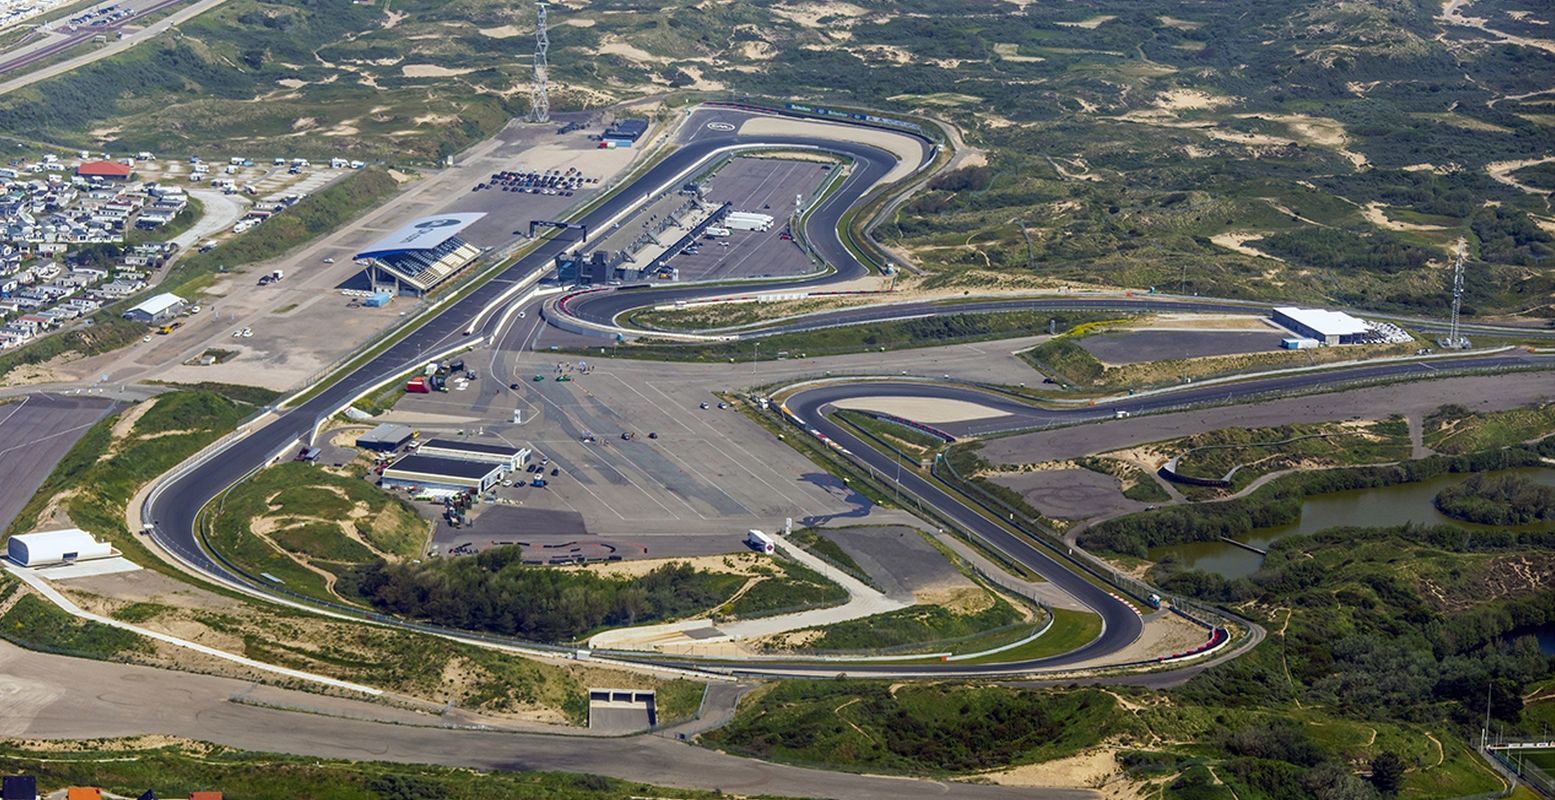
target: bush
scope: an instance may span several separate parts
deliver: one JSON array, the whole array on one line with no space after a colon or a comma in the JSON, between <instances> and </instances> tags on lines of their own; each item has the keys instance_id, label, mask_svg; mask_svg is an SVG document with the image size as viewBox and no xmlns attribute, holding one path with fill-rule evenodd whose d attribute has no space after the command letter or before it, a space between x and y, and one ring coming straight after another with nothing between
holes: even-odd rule
<instances>
[{"instance_id":1,"label":"bush","mask_svg":"<svg viewBox=\"0 0 1555 800\"><path fill-rule=\"evenodd\" d=\"M1485 525L1522 525L1555 518L1555 487L1541 485L1522 475L1475 475L1461 483L1444 489L1436 495L1434 503L1438 510L1453 518Z\"/></svg>"}]
</instances>

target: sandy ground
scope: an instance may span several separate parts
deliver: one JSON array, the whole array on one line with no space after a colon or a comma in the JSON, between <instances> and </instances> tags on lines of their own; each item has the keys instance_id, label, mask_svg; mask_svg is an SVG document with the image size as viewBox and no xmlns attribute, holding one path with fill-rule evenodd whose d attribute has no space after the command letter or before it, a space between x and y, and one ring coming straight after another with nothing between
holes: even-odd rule
<instances>
[{"instance_id":1,"label":"sandy ground","mask_svg":"<svg viewBox=\"0 0 1555 800\"><path fill-rule=\"evenodd\" d=\"M1122 776L1116 757L1116 751L1104 747L1072 756L981 775L984 779L999 785L1041 788L1106 787ZM1132 796L1132 787L1124 781L1121 786L1109 788L1104 797L1110 798ZM1117 790L1129 791L1126 795Z\"/></svg>"},{"instance_id":2,"label":"sandy ground","mask_svg":"<svg viewBox=\"0 0 1555 800\"><path fill-rule=\"evenodd\" d=\"M861 398L850 398L834 404L839 408L875 411L895 415L928 424L974 421L1005 415L987 407L967 401L931 398L888 396Z\"/></svg>"},{"instance_id":3,"label":"sandy ground","mask_svg":"<svg viewBox=\"0 0 1555 800\"><path fill-rule=\"evenodd\" d=\"M882 178L881 183L890 183L900 179L911 173L922 157L922 149L917 141L906 136L881 130L854 127L822 122L772 117L755 117L743 123L740 129L741 136L800 135L816 132L818 125L831 133L841 128L847 131L845 138L858 142L879 147L892 153L898 158L898 164Z\"/></svg>"},{"instance_id":4,"label":"sandy ground","mask_svg":"<svg viewBox=\"0 0 1555 800\"><path fill-rule=\"evenodd\" d=\"M452 77L477 71L476 68L465 68L457 69L428 64L408 64L401 67L402 74L406 77L418 78L423 77Z\"/></svg>"},{"instance_id":5,"label":"sandy ground","mask_svg":"<svg viewBox=\"0 0 1555 800\"><path fill-rule=\"evenodd\" d=\"M176 735L259 752L286 752L313 758L362 758L489 770L539 770L596 773L655 784L743 793L754 787L773 795L874 800L926 800L948 796L972 798L1022 798L1030 795L1011 788L958 784L950 791L943 782L863 776L787 767L725 755L660 736L640 736L628 739L524 734L500 729L449 729L441 724L462 722L457 709L444 718L367 703L252 685L246 681L38 654L0 643L0 694L7 712L0 716L0 735L41 739L77 739L155 734ZM1054 799L1071 800L1091 796L1083 791L1053 794ZM232 702L241 695L248 703Z\"/></svg>"},{"instance_id":6,"label":"sandy ground","mask_svg":"<svg viewBox=\"0 0 1555 800\"><path fill-rule=\"evenodd\" d=\"M1493 162L1486 165L1487 172L1493 180L1528 193L1548 195L1551 191L1529 186L1516 180L1512 175L1515 171L1528 167L1555 161L1555 156L1546 156L1539 158Z\"/></svg>"},{"instance_id":7,"label":"sandy ground","mask_svg":"<svg viewBox=\"0 0 1555 800\"><path fill-rule=\"evenodd\" d=\"M1213 235L1209 237L1211 242L1217 245L1245 255L1283 262L1281 258L1267 254L1248 246L1247 243L1262 239L1265 235L1258 233L1246 233L1228 232Z\"/></svg>"},{"instance_id":8,"label":"sandy ground","mask_svg":"<svg viewBox=\"0 0 1555 800\"><path fill-rule=\"evenodd\" d=\"M1213 95L1203 91L1194 89L1174 89L1162 93L1155 99L1155 105L1172 112L1188 110L1207 110L1232 105L1236 102L1231 98Z\"/></svg>"},{"instance_id":9,"label":"sandy ground","mask_svg":"<svg viewBox=\"0 0 1555 800\"><path fill-rule=\"evenodd\" d=\"M1113 15L1098 15L1084 20L1078 21L1057 22L1056 24L1062 26L1093 30L1110 21L1117 18Z\"/></svg>"},{"instance_id":10,"label":"sandy ground","mask_svg":"<svg viewBox=\"0 0 1555 800\"><path fill-rule=\"evenodd\" d=\"M1386 230L1399 231L1435 231L1446 230L1441 226L1402 222L1390 219L1386 214L1384 205L1376 200L1365 205L1362 212L1365 219L1373 224Z\"/></svg>"}]
</instances>

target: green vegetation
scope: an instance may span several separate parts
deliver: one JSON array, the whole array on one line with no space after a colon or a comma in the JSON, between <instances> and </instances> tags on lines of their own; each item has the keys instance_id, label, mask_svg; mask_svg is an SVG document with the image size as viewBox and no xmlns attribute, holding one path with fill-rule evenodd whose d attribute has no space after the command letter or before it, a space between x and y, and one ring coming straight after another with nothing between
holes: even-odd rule
<instances>
[{"instance_id":1,"label":"green vegetation","mask_svg":"<svg viewBox=\"0 0 1555 800\"><path fill-rule=\"evenodd\" d=\"M703 736L701 740L721 749L780 762L869 772L959 773L1067 756L1131 729L1132 724L1107 692L1085 689L1063 692L909 684L893 687L881 682L795 680L777 684L744 702L730 725Z\"/></svg>"},{"instance_id":2,"label":"green vegetation","mask_svg":"<svg viewBox=\"0 0 1555 800\"><path fill-rule=\"evenodd\" d=\"M948 314L909 320L774 335L760 339L759 348L741 342L713 342L692 344L664 343L647 338L623 348L584 348L581 352L654 360L720 361L811 357L861 352L929 347L1029 335L1047 331L1049 319L1056 319L1058 331L1097 317L1085 312L1053 312L1018 311L1011 312Z\"/></svg>"},{"instance_id":3,"label":"green vegetation","mask_svg":"<svg viewBox=\"0 0 1555 800\"><path fill-rule=\"evenodd\" d=\"M377 561L358 568L350 578L357 592L380 610L452 627L493 632L539 642L571 642L596 629L658 622L705 611L732 596L745 580L737 575L699 571L683 563L666 564L634 580L603 578L588 571L523 566L518 545L487 550L472 558L443 559L418 564Z\"/></svg>"},{"instance_id":4,"label":"green vegetation","mask_svg":"<svg viewBox=\"0 0 1555 800\"><path fill-rule=\"evenodd\" d=\"M1059 608L1050 610L1053 620L1051 627L1040 637L1014 648L997 653L967 660L968 664L989 663L1038 659L1068 653L1095 640L1102 632L1102 623L1100 617L1094 613Z\"/></svg>"},{"instance_id":5,"label":"green vegetation","mask_svg":"<svg viewBox=\"0 0 1555 800\"><path fill-rule=\"evenodd\" d=\"M285 462L256 473L221 496L205 519L210 546L254 576L265 572L285 582L290 588L327 599L357 599L332 592L334 576L348 572L353 567L384 558L407 559L421 555L430 528L409 504L358 477L346 476L303 462Z\"/></svg>"},{"instance_id":6,"label":"green vegetation","mask_svg":"<svg viewBox=\"0 0 1555 800\"><path fill-rule=\"evenodd\" d=\"M32 594L23 595L0 619L0 637L19 646L58 654L105 660L122 658L128 654L149 651L152 643L135 634L97 622L78 620L44 599Z\"/></svg>"},{"instance_id":7,"label":"green vegetation","mask_svg":"<svg viewBox=\"0 0 1555 800\"><path fill-rule=\"evenodd\" d=\"M214 382L202 382L189 384L165 384L179 390L194 391L207 391L240 403L252 406L263 406L271 404L280 397L280 393L266 388L246 385Z\"/></svg>"},{"instance_id":8,"label":"green vegetation","mask_svg":"<svg viewBox=\"0 0 1555 800\"><path fill-rule=\"evenodd\" d=\"M1259 352L1152 361L1108 366L1091 354L1080 341L1081 333L1054 338L1019 354L1037 370L1071 390L1119 391L1180 385L1185 381L1335 363L1370 357L1406 355L1415 352L1412 344L1379 345L1359 345L1302 350L1272 350Z\"/></svg>"},{"instance_id":9,"label":"green vegetation","mask_svg":"<svg viewBox=\"0 0 1555 800\"><path fill-rule=\"evenodd\" d=\"M1071 386L1090 386L1101 382L1106 372L1106 367L1072 337L1057 337L1021 353L1021 357L1029 361L1041 373Z\"/></svg>"},{"instance_id":10,"label":"green vegetation","mask_svg":"<svg viewBox=\"0 0 1555 800\"><path fill-rule=\"evenodd\" d=\"M1548 435L1555 427L1555 402L1540 405L1494 412L1472 412L1462 406L1452 405L1444 406L1426 417L1423 424L1423 440L1426 447L1441 453L1460 454L1498 447L1505 447Z\"/></svg>"},{"instance_id":11,"label":"green vegetation","mask_svg":"<svg viewBox=\"0 0 1555 800\"><path fill-rule=\"evenodd\" d=\"M785 559L774 559L753 569L754 573L765 577L716 609L714 613L716 618L748 619L838 605L847 600L847 592L840 586L802 564Z\"/></svg>"},{"instance_id":12,"label":"green vegetation","mask_svg":"<svg viewBox=\"0 0 1555 800\"><path fill-rule=\"evenodd\" d=\"M1171 501L1171 495L1158 483L1154 477L1137 464L1117 458L1095 457L1087 457L1074 460L1076 466L1119 479L1124 497L1140 502L1154 503Z\"/></svg>"},{"instance_id":13,"label":"green vegetation","mask_svg":"<svg viewBox=\"0 0 1555 800\"><path fill-rule=\"evenodd\" d=\"M289 800L300 796L328 800L482 800L496 796L516 800L604 800L623 797L712 799L717 793L683 789L666 790L651 785L590 775L521 771L487 772L443 767L368 761L345 761L242 751L205 743L185 741L149 747L142 740L97 740L82 742L58 742L36 750L23 743L0 744L0 758L18 771L37 777L40 790L47 794L68 786L97 786L121 796L134 797L150 789L159 797L185 797L195 791L220 789L228 796L248 800Z\"/></svg>"},{"instance_id":14,"label":"green vegetation","mask_svg":"<svg viewBox=\"0 0 1555 800\"><path fill-rule=\"evenodd\" d=\"M255 409L210 389L192 389L159 395L121 438L114 435L114 427L122 415L112 416L91 427L64 457L12 523L7 533L25 532L35 526L41 512L57 496L68 494L61 506L75 524L106 541L142 566L182 575L152 553L125 528L124 511L138 489L228 432Z\"/></svg>"},{"instance_id":15,"label":"green vegetation","mask_svg":"<svg viewBox=\"0 0 1555 800\"><path fill-rule=\"evenodd\" d=\"M1390 466L1343 468L1293 473L1278 478L1243 497L1219 502L1172 506L1104 521L1080 533L1079 544L1089 550L1144 558L1152 547L1237 536L1252 530L1299 520L1301 501L1310 495L1415 482L1446 473L1480 472L1541 463L1539 453L1531 449L1513 448L1459 456L1439 456Z\"/></svg>"},{"instance_id":16,"label":"green vegetation","mask_svg":"<svg viewBox=\"0 0 1555 800\"><path fill-rule=\"evenodd\" d=\"M1528 478L1517 475L1486 476L1477 474L1463 482L1446 488L1437 494L1434 505L1443 513L1456 519L1487 525L1521 525L1555 519L1555 487L1538 484Z\"/></svg>"},{"instance_id":17,"label":"green vegetation","mask_svg":"<svg viewBox=\"0 0 1555 800\"><path fill-rule=\"evenodd\" d=\"M1296 424L1261 428L1225 428L1155 445L1166 452L1179 454L1178 473L1186 476L1210 479L1230 478L1232 491L1241 489L1260 476L1295 467L1349 466L1404 461L1411 455L1407 422L1400 416L1361 425L1335 423Z\"/></svg>"},{"instance_id":18,"label":"green vegetation","mask_svg":"<svg viewBox=\"0 0 1555 800\"><path fill-rule=\"evenodd\" d=\"M954 653L973 652L1017 640L1028 635L1041 625L1037 620L1025 625L1023 615L1002 598L977 592L991 601L974 610L954 609L941 604L911 606L896 611L824 626L802 647L805 652L850 651L936 652L947 649Z\"/></svg>"},{"instance_id":19,"label":"green vegetation","mask_svg":"<svg viewBox=\"0 0 1555 800\"><path fill-rule=\"evenodd\" d=\"M86 324L55 333L21 347L13 349L0 356L0 378L7 376L18 367L44 363L67 353L85 357L110 352L136 341L146 334L148 329L144 324L124 319L114 310L103 310L86 318Z\"/></svg>"},{"instance_id":20,"label":"green vegetation","mask_svg":"<svg viewBox=\"0 0 1555 800\"><path fill-rule=\"evenodd\" d=\"M806 527L793 532L788 538L790 542L823 559L836 568L863 582L873 584L872 580L866 571L844 550L832 539L822 534L820 529Z\"/></svg>"},{"instance_id":21,"label":"green vegetation","mask_svg":"<svg viewBox=\"0 0 1555 800\"><path fill-rule=\"evenodd\" d=\"M835 417L876 438L900 452L920 460L946 444L944 440L921 430L864 412L849 410L841 410L834 413Z\"/></svg>"}]
</instances>

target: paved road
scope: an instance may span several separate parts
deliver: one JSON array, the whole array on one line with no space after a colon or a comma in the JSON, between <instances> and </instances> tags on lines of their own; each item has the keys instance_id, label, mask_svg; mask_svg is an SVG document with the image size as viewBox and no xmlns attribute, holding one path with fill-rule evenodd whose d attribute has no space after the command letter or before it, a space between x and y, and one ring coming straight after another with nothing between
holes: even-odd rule
<instances>
[{"instance_id":1,"label":"paved road","mask_svg":"<svg viewBox=\"0 0 1555 800\"><path fill-rule=\"evenodd\" d=\"M413 333L304 404L281 415L277 420L235 441L199 467L164 484L145 509L142 518L154 526L155 541L193 567L221 582L244 584L273 592L285 592L253 576L246 576L199 545L197 515L208 502L251 471L310 436L315 424L365 389L422 361L424 354L435 353L463 342L468 324L513 285L551 267L555 255L574 245L569 233L543 241L536 251L509 267L505 272L428 320ZM855 160L856 168L830 201L811 215L817 230L831 231L830 243L816 242L830 258L848 258L835 232L842 213L895 165L895 156L873 146L806 135L745 137L708 126L712 123L729 123L716 127L736 130L750 114L727 109L705 109L695 112L681 130L680 148L615 195L579 220L596 232L619 214L642 203L663 186L673 186L731 148L753 146L816 147L846 154ZM498 315L489 315L476 335L494 334ZM931 150L925 141L921 153L926 161Z\"/></svg>"},{"instance_id":2,"label":"paved road","mask_svg":"<svg viewBox=\"0 0 1555 800\"><path fill-rule=\"evenodd\" d=\"M1085 790L1032 790L836 773L776 765L728 755L655 735L603 739L513 732L450 729L436 725L438 720L369 704L267 687L252 692L249 705L228 699L249 693L251 684L238 680L62 657L28 651L0 642L0 697L6 698L6 713L0 716L0 737L71 739L167 734L260 752L277 752L315 757L388 761L511 771L536 770L599 774L665 786L722 790L729 793L870 800L938 800L942 798L1075 800L1096 796Z\"/></svg>"},{"instance_id":3,"label":"paved road","mask_svg":"<svg viewBox=\"0 0 1555 800\"><path fill-rule=\"evenodd\" d=\"M163 33L175 26L222 4L225 0L200 0L174 12L166 18L145 28L127 33L124 39L110 38L109 42L81 55L25 73L0 83L1 95L68 72L123 51ZM149 15L188 0L157 0L152 5L138 11L136 15L109 26L72 32L63 40L0 63L0 74L14 72L71 49L99 34L116 31Z\"/></svg>"},{"instance_id":4,"label":"paved road","mask_svg":"<svg viewBox=\"0 0 1555 800\"><path fill-rule=\"evenodd\" d=\"M223 581L274 590L198 546L196 516L209 500L250 471L308 436L316 423L363 389L420 361L422 356L458 343L468 322L516 281L550 267L553 257L572 243L555 237L495 279L423 324L416 332L307 403L283 415L280 419L227 447L218 457L167 484L146 510L159 543L201 571ZM678 181L729 148L744 145L820 146L855 158L855 168L839 190L813 212L807 230L812 245L839 268L836 275L806 283L849 279L865 271L840 242L837 232L840 217L895 165L894 156L867 145L800 136L764 137L758 141L710 128L709 123L736 130L747 114L726 109L704 109L693 114L682 130L680 149L581 220L596 232L611 219L647 199L662 186ZM911 668L913 674L1004 674L1034 666L1059 666L1098 658L1126 646L1138 637L1142 624L1130 606L1080 578L914 475L903 474L903 487L934 504L968 529L982 534L1050 580L1062 584L1105 619L1105 628L1099 639L1069 654L1020 665L937 665ZM1231 401L1267 391L1322 386L1338 381L1435 369L1427 364L1391 364L1343 372L1292 376L1136 399L1100 410L1049 411L1002 399L1018 427L1036 427L1107 416L1117 408L1136 412L1208 401ZM717 290L708 286L605 292L589 303L587 313L607 321L620 309ZM854 393L878 393L880 385L866 387L831 386L800 396L822 403ZM908 384L903 391L952 396L965 389ZM1525 363L1526 355L1475 360L1470 366L1502 366ZM816 426L830 425L813 408L801 405L793 409ZM1086 308L1108 301L1085 298L1045 301ZM1121 301L1149 307L1179 307L1171 301L1127 298ZM987 422L984 428L967 427L958 433L993 433ZM840 324L859 310L845 310L832 316ZM826 433L845 443L846 434L832 426ZM852 447L865 457L885 459L867 448ZM487 318L480 333L491 333L496 320ZM764 673L776 672L771 663L762 664ZM429 627L395 620L402 627ZM922 156L926 161L931 152L924 142Z\"/></svg>"}]
</instances>

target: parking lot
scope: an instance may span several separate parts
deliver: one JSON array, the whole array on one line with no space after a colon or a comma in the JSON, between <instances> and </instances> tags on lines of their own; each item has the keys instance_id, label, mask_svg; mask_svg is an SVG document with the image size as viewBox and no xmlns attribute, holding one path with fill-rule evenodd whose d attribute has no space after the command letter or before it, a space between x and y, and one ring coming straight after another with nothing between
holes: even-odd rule
<instances>
[{"instance_id":1,"label":"parking lot","mask_svg":"<svg viewBox=\"0 0 1555 800\"><path fill-rule=\"evenodd\" d=\"M109 413L115 402L102 396L45 394L27 395L0 407L0 439L7 443L0 450L0 474L7 477L0 485L0 529L8 526L42 484L59 461L90 427Z\"/></svg>"},{"instance_id":2,"label":"parking lot","mask_svg":"<svg viewBox=\"0 0 1555 800\"><path fill-rule=\"evenodd\" d=\"M482 212L488 215L465 230L461 236L471 243L484 247L496 247L527 235L530 220L558 219L568 209L594 198L608 183L609 179L630 162L636 151L629 149L597 149L588 138L590 128L559 135L547 130L544 134L519 126L502 131L502 144L483 160L493 165L455 189L456 193L437 209L438 213ZM564 190L573 191L572 195L522 191L526 188L545 189L543 180L529 186L522 180L507 182L492 179L500 173L522 174L556 172L566 174L571 169L581 180Z\"/></svg>"},{"instance_id":3,"label":"parking lot","mask_svg":"<svg viewBox=\"0 0 1555 800\"><path fill-rule=\"evenodd\" d=\"M580 514L587 532L647 547L653 555L692 555L735 551L747 528L776 529L790 516L798 524L807 517L856 519L868 515L869 504L735 410L718 408L719 398L709 391L716 381L687 381L673 374L645 378L637 372L646 365L601 363L580 369L574 360L562 371L542 354L525 354L511 367L507 353L492 375L489 350L466 355L466 364L481 376L461 391L405 395L384 419L405 422L430 434L459 435L532 447L536 459L549 458L545 488L516 485L495 490L500 503L523 509ZM525 535L558 531L543 516L524 521L522 517L491 525L476 517L473 542L489 537L492 530L515 528ZM524 423L512 423L514 410L522 411ZM448 535L438 541L454 543L458 536Z\"/></svg>"},{"instance_id":4,"label":"parking lot","mask_svg":"<svg viewBox=\"0 0 1555 800\"><path fill-rule=\"evenodd\" d=\"M735 158L704 183L708 199L714 206L731 201L734 210L767 214L775 219L770 231L731 230L728 238L699 240L695 253L682 252L671 259L669 265L679 270L679 280L690 281L799 275L817 269L797 244L784 238L789 219L794 212L796 196L809 199L835 167L829 163L769 158Z\"/></svg>"},{"instance_id":5,"label":"parking lot","mask_svg":"<svg viewBox=\"0 0 1555 800\"><path fill-rule=\"evenodd\" d=\"M1267 330L1239 330L1205 331L1162 329L1143 330L1101 334L1081 339L1081 346L1103 363L1121 365L1175 359L1185 359L1246 353L1275 351L1281 348L1282 338L1290 335L1270 326Z\"/></svg>"}]
</instances>

